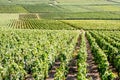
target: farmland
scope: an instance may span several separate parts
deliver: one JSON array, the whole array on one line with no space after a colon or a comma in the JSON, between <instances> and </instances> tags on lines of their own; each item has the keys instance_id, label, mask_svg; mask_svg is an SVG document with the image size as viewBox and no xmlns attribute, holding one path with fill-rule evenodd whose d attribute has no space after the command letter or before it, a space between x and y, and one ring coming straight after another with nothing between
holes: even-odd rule
<instances>
[{"instance_id":1,"label":"farmland","mask_svg":"<svg viewBox=\"0 0 120 80\"><path fill-rule=\"evenodd\" d=\"M1 71L1 80L4 79L10 79L14 80L15 79L19 79L21 80L30 76L31 76L36 80L42 80L46 78L46 79L53 78L56 80L60 80L62 79L69 78L69 71L71 62L70 61L75 59L78 62L75 62L78 70L75 74L78 80L85 80L90 79L91 76L89 75L88 74L86 78L86 73L90 73L88 68L86 67L91 65L87 65L86 61L90 61L87 58L88 53L87 50L88 49L92 50L90 54L94 57L93 62L94 60L97 65L98 71L100 77L96 76L98 78L102 77L100 78L103 80L109 79L113 80L116 78L118 78L120 70L119 69L120 64L119 51L120 45L119 40L120 34L119 36L119 31L111 31L109 35L108 36L109 31L104 32L98 31L90 31L85 33L84 31L74 30L70 31L64 30L61 31L57 30L51 31L53 30L40 30L42 31L36 30L25 30L1 29L0 31L1 35L0 33L1 41L0 39L1 45L0 43L1 51L0 49L1 55L1 59L0 57L1 65L0 69ZM51 73L55 77L51 77L49 73L53 68L51 67L56 67L55 73L54 75L51 71ZM58 67L54 63L59 63ZM89 45L91 47L86 47ZM75 45L77 47L74 49ZM115 67L117 71L114 70ZM114 37L112 36L117 35ZM88 41L86 39L87 37ZM82 71L83 69L84 73ZM10 66L5 66L8 65Z\"/></svg>"},{"instance_id":2,"label":"farmland","mask_svg":"<svg viewBox=\"0 0 120 80\"><path fill-rule=\"evenodd\" d=\"M0 80L120 80L120 0L0 0Z\"/></svg>"},{"instance_id":3,"label":"farmland","mask_svg":"<svg viewBox=\"0 0 120 80\"><path fill-rule=\"evenodd\" d=\"M63 22L74 27L79 29L92 30L120 30L120 21L118 20L63 20Z\"/></svg>"}]
</instances>

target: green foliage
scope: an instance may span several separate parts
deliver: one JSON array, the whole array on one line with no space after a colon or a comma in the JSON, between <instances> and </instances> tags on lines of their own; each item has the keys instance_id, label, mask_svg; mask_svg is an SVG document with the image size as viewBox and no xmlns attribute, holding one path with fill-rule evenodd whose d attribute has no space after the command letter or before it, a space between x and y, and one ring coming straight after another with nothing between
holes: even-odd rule
<instances>
[{"instance_id":1,"label":"green foliage","mask_svg":"<svg viewBox=\"0 0 120 80\"><path fill-rule=\"evenodd\" d=\"M16 29L36 29L49 30L72 30L76 29L66 24L56 20L13 20L9 25L8 23L8 27L10 27Z\"/></svg>"},{"instance_id":2,"label":"green foliage","mask_svg":"<svg viewBox=\"0 0 120 80\"><path fill-rule=\"evenodd\" d=\"M51 6L48 4L39 4L41 5L38 4L36 5L23 5L23 6L27 11L31 13L35 13L48 12L48 13L51 12L55 12L59 11L56 7L52 6Z\"/></svg>"},{"instance_id":3,"label":"green foliage","mask_svg":"<svg viewBox=\"0 0 120 80\"><path fill-rule=\"evenodd\" d=\"M57 69L56 70L55 78L53 79L58 80L65 80L66 79L66 75L68 72L68 68L66 67L66 63L62 62L59 68Z\"/></svg>"},{"instance_id":4,"label":"green foliage","mask_svg":"<svg viewBox=\"0 0 120 80\"><path fill-rule=\"evenodd\" d=\"M120 25L119 20L63 20L63 22L66 22L64 23L69 24L73 26L78 29L91 30L101 30L99 31L104 30L111 30L115 29L116 30L120 30Z\"/></svg>"},{"instance_id":5,"label":"green foliage","mask_svg":"<svg viewBox=\"0 0 120 80\"><path fill-rule=\"evenodd\" d=\"M115 57L119 55L119 50L111 45L111 44L107 42L104 38L99 36L99 35L92 32L91 33L94 38L96 38L96 41L100 47L104 50L107 50L106 55L108 56L108 60L114 64L114 60L117 58Z\"/></svg>"},{"instance_id":6,"label":"green foliage","mask_svg":"<svg viewBox=\"0 0 120 80\"><path fill-rule=\"evenodd\" d=\"M0 13L27 13L28 11L21 6L19 5L0 5Z\"/></svg>"},{"instance_id":7,"label":"green foliage","mask_svg":"<svg viewBox=\"0 0 120 80\"><path fill-rule=\"evenodd\" d=\"M87 70L87 63L86 65L87 55L86 42L85 37L85 33L84 31L81 35L81 43L79 52L77 56L77 62L78 70L77 79L80 80L87 80L86 76Z\"/></svg>"},{"instance_id":8,"label":"green foliage","mask_svg":"<svg viewBox=\"0 0 120 80\"><path fill-rule=\"evenodd\" d=\"M59 58L57 59L59 59L61 63L59 68L56 69L56 74L55 72L54 79L57 80L65 80L66 79L66 75L67 75L69 69L68 66L70 62L71 59L72 61L73 55L72 57L74 47L75 45L76 40L77 42L77 38L75 39L76 38L72 39L73 40L69 43L66 44L69 44L69 48L68 46L66 52L60 54ZM64 49L63 50L64 52Z\"/></svg>"},{"instance_id":9,"label":"green foliage","mask_svg":"<svg viewBox=\"0 0 120 80\"><path fill-rule=\"evenodd\" d=\"M4 29L2 30L1 28L0 33L0 49L1 47L0 54L0 78L2 79L9 80L7 79L16 80L23 80L27 74L31 74L35 80L44 80L44 78L48 76L48 71L50 67L55 61L59 56L59 54L64 53L66 57L64 65L68 64L69 60L71 60L73 50L76 43L79 32L77 31L53 31L55 32L48 30L47 31L41 30L20 30ZM72 40L72 43L71 41L68 45L69 40ZM63 73L66 74L66 71ZM62 66L62 64L60 65ZM69 53L71 54L68 54ZM66 66L63 66L64 67Z\"/></svg>"},{"instance_id":10,"label":"green foliage","mask_svg":"<svg viewBox=\"0 0 120 80\"><path fill-rule=\"evenodd\" d=\"M110 80L108 79L114 80L116 76L109 70L109 63L106 55L98 45L96 42L97 42L95 37L94 39L90 34L88 31L87 34L86 34L90 43L91 47L95 60L98 65L98 69L100 73L101 79L104 80Z\"/></svg>"},{"instance_id":11,"label":"green foliage","mask_svg":"<svg viewBox=\"0 0 120 80\"><path fill-rule=\"evenodd\" d=\"M28 5L33 4L38 4L49 3L51 1L47 0L0 0L0 5L12 5L25 4L30 4Z\"/></svg>"}]
</instances>

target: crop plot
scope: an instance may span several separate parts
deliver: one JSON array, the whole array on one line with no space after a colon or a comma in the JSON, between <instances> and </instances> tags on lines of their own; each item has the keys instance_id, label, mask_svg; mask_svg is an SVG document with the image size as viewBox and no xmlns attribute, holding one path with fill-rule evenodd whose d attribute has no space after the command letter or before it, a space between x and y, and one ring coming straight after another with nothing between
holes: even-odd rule
<instances>
[{"instance_id":1,"label":"crop plot","mask_svg":"<svg viewBox=\"0 0 120 80\"><path fill-rule=\"evenodd\" d=\"M0 0L0 80L120 80L120 1L116 0Z\"/></svg>"}]
</instances>

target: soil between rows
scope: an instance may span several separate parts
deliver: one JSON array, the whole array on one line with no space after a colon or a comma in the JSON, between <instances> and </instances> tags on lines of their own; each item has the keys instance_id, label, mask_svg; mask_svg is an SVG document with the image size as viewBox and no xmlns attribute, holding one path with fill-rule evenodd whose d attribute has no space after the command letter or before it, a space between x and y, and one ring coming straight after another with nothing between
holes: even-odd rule
<instances>
[{"instance_id":1,"label":"soil between rows","mask_svg":"<svg viewBox=\"0 0 120 80\"><path fill-rule=\"evenodd\" d=\"M98 70L98 67L94 60L93 54L92 54L89 42L88 41L86 37L86 44L88 56L87 59L87 65L88 63L87 69L88 71L87 76L88 78L92 78L92 80L101 80L100 77Z\"/></svg>"}]
</instances>

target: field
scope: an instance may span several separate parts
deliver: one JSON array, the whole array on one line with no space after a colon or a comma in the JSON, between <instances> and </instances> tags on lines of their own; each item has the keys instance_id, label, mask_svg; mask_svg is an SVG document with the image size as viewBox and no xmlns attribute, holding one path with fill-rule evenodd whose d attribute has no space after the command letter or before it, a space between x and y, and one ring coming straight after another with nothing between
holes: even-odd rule
<instances>
[{"instance_id":1,"label":"field","mask_svg":"<svg viewBox=\"0 0 120 80\"><path fill-rule=\"evenodd\" d=\"M120 21L118 20L62 20L62 22L63 22L74 27L78 29L91 30L120 30Z\"/></svg>"},{"instance_id":2,"label":"field","mask_svg":"<svg viewBox=\"0 0 120 80\"><path fill-rule=\"evenodd\" d=\"M0 0L0 80L120 80L120 0Z\"/></svg>"}]
</instances>

